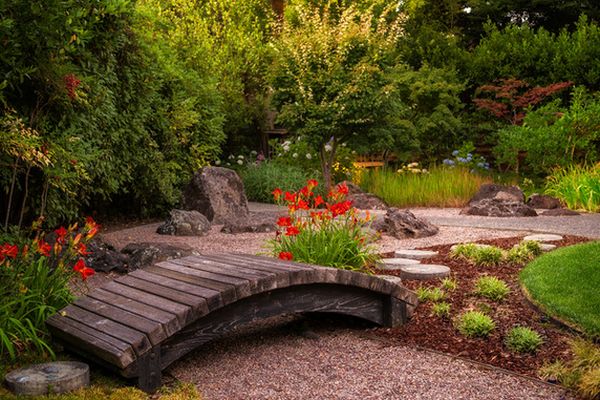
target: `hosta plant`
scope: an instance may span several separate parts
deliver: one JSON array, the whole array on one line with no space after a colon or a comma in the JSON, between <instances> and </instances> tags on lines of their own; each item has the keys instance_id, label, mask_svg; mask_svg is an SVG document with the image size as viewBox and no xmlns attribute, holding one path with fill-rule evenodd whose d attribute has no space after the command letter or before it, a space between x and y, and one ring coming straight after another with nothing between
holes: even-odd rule
<instances>
[{"instance_id":1,"label":"hosta plant","mask_svg":"<svg viewBox=\"0 0 600 400\"><path fill-rule=\"evenodd\" d=\"M363 218L346 198L348 191L347 185L339 184L325 196L315 195L314 190L319 183L315 180L308 180L307 185L296 192L284 192L278 188L272 192L277 203L287 205L288 215L280 218L277 222L279 229L276 233L276 238L269 243L272 254L281 259L367 272L379 257L375 248L371 243L373 238L369 232L370 218L368 213Z\"/></svg>"},{"instance_id":2,"label":"hosta plant","mask_svg":"<svg viewBox=\"0 0 600 400\"><path fill-rule=\"evenodd\" d=\"M47 235L34 226L36 233L34 239L25 241L19 245L8 243L0 244L0 359L7 358L14 360L23 353L32 350L40 354L53 353L46 340L45 320L61 308L69 304L73 298L69 285L86 279L94 274L94 270L85 265L83 257L88 254L86 244L97 232L99 227L92 219L88 219L81 228L77 223L66 228L60 227L51 235Z\"/></svg>"}]
</instances>

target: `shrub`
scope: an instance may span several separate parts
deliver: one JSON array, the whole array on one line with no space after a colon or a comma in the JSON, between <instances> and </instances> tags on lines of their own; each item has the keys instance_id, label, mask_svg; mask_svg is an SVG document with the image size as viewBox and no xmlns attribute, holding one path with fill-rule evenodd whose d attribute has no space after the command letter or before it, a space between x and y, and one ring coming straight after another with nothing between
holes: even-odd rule
<instances>
[{"instance_id":1,"label":"shrub","mask_svg":"<svg viewBox=\"0 0 600 400\"><path fill-rule=\"evenodd\" d=\"M479 247L473 243L467 243L465 244L458 244L451 250L450 255L453 258L460 258L470 260L473 258L475 253Z\"/></svg>"},{"instance_id":2,"label":"shrub","mask_svg":"<svg viewBox=\"0 0 600 400\"><path fill-rule=\"evenodd\" d=\"M81 230L75 224L66 229L62 227L54 232L55 239L52 245L45 241L45 233L39 232L33 240L22 246L6 243L0 246L0 356L14 360L23 352L33 349L40 354L47 353L54 354L46 341L45 319L72 301L69 284L74 275L78 273L83 280L94 274L93 270L86 267L81 257L87 254L86 244L96 233L99 227L89 218Z\"/></svg>"},{"instance_id":3,"label":"shrub","mask_svg":"<svg viewBox=\"0 0 600 400\"><path fill-rule=\"evenodd\" d=\"M490 317L479 311L469 311L464 313L457 319L456 326L460 333L468 337L487 337L495 327L495 323Z\"/></svg>"},{"instance_id":4,"label":"shrub","mask_svg":"<svg viewBox=\"0 0 600 400\"><path fill-rule=\"evenodd\" d=\"M293 192L301 188L305 183L307 179L307 175L302 169L293 166L270 162L263 162L259 164L250 164L239 172L244 185L245 190L248 200L262 202L273 202L272 188L278 186L281 190Z\"/></svg>"},{"instance_id":5,"label":"shrub","mask_svg":"<svg viewBox=\"0 0 600 400\"><path fill-rule=\"evenodd\" d=\"M305 187L295 193L285 192L278 188L274 190L274 197L278 202L287 204L288 210L288 216L279 218L278 223L279 229L276 234L276 239L269 242L273 254L282 259L290 260L333 267L367 272L369 267L379 258L376 248L370 244L371 238L367 232L370 216L361 217L356 209L352 207L350 201L345 200L348 190L347 186L342 184L338 185L327 195L325 200L319 195L315 196L313 191L318 183L310 179Z\"/></svg>"},{"instance_id":6,"label":"shrub","mask_svg":"<svg viewBox=\"0 0 600 400\"><path fill-rule=\"evenodd\" d=\"M547 179L546 188L545 192L562 200L570 209L580 209L591 212L600 212L600 164L590 167L585 167L573 165L565 168L555 170Z\"/></svg>"},{"instance_id":7,"label":"shrub","mask_svg":"<svg viewBox=\"0 0 600 400\"><path fill-rule=\"evenodd\" d=\"M478 266L494 266L499 264L503 258L503 251L497 247L491 246L485 246L469 243L467 244L458 244L451 252L451 257L469 260Z\"/></svg>"},{"instance_id":8,"label":"shrub","mask_svg":"<svg viewBox=\"0 0 600 400\"><path fill-rule=\"evenodd\" d=\"M478 279L475 285L475 289L474 293L482 297L484 297L494 301L500 301L504 299L508 294L510 290L505 282L495 277L489 276L485 276Z\"/></svg>"},{"instance_id":9,"label":"shrub","mask_svg":"<svg viewBox=\"0 0 600 400\"><path fill-rule=\"evenodd\" d=\"M520 353L534 353L543 342L543 341L539 333L527 327L515 327L509 331L505 338L505 345L512 351Z\"/></svg>"},{"instance_id":10,"label":"shrub","mask_svg":"<svg viewBox=\"0 0 600 400\"><path fill-rule=\"evenodd\" d=\"M424 287L419 287L416 292L418 297L419 301L425 303L429 301L437 302L446 298L446 294L444 291L437 287L430 288Z\"/></svg>"},{"instance_id":11,"label":"shrub","mask_svg":"<svg viewBox=\"0 0 600 400\"><path fill-rule=\"evenodd\" d=\"M506 254L506 261L515 264L524 264L533 260L537 256L542 255L542 249L539 243L535 241L523 241L516 246L509 250Z\"/></svg>"},{"instance_id":12,"label":"shrub","mask_svg":"<svg viewBox=\"0 0 600 400\"><path fill-rule=\"evenodd\" d=\"M445 302L440 302L432 305L432 314L438 317L443 318L449 318L450 314L450 311L451 307L449 303Z\"/></svg>"}]
</instances>

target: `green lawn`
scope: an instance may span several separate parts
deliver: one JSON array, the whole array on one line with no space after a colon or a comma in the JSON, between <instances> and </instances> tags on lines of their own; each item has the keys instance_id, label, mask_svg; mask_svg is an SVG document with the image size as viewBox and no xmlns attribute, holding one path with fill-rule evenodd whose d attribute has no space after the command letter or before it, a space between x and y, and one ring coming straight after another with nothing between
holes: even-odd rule
<instances>
[{"instance_id":1,"label":"green lawn","mask_svg":"<svg viewBox=\"0 0 600 400\"><path fill-rule=\"evenodd\" d=\"M593 242L559 249L544 255L535 260L523 269L520 275L521 281L533 300L543 307L546 312L555 317L578 326L589 335L596 337L600 336L600 242Z\"/></svg>"}]
</instances>

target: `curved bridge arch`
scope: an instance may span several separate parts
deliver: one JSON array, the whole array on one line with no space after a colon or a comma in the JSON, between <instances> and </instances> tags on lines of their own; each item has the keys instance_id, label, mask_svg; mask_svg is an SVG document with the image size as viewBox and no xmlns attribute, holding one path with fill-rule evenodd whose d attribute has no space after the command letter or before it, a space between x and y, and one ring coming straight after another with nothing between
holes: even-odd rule
<instances>
[{"instance_id":1,"label":"curved bridge arch","mask_svg":"<svg viewBox=\"0 0 600 400\"><path fill-rule=\"evenodd\" d=\"M162 262L143 270L138 270L94 290L48 319L47 324L54 337L63 343L66 348L113 369L128 378L135 378L141 389L151 392L160 386L162 370L187 353L207 342L249 322L284 314L304 312L326 312L344 314L362 318L380 325L391 327L403 324L412 313L418 302L415 294L402 286L397 281L355 272L278 260L270 258L231 253L233 254L193 256Z\"/></svg>"}]
</instances>

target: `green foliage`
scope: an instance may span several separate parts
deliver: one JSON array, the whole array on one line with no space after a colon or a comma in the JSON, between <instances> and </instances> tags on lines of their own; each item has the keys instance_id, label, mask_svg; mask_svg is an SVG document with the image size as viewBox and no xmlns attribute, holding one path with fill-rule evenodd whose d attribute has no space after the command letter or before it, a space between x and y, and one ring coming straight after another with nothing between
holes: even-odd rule
<instances>
[{"instance_id":1,"label":"green foliage","mask_svg":"<svg viewBox=\"0 0 600 400\"><path fill-rule=\"evenodd\" d=\"M273 198L272 191L274 187L278 187L284 191L294 192L300 189L305 183L308 178L306 171L299 167L271 162L270 161L253 165L249 165L245 168L240 170L240 175L244 184L245 192L249 201L256 201L268 203L273 202Z\"/></svg>"},{"instance_id":2,"label":"green foliage","mask_svg":"<svg viewBox=\"0 0 600 400\"><path fill-rule=\"evenodd\" d=\"M483 276L476 281L475 286L474 293L479 296L487 298L494 301L500 301L504 299L508 294L510 290L505 282L495 277L491 276Z\"/></svg>"},{"instance_id":3,"label":"green foliage","mask_svg":"<svg viewBox=\"0 0 600 400\"><path fill-rule=\"evenodd\" d=\"M575 391L585 399L597 399L600 394L600 347L596 344L590 341L583 339L575 339L569 344L574 355L573 359L567 363L559 361L543 367L540 371L540 376L544 379L552 379L556 380L565 386Z\"/></svg>"},{"instance_id":4,"label":"green foliage","mask_svg":"<svg viewBox=\"0 0 600 400\"><path fill-rule=\"evenodd\" d=\"M432 314L438 317L443 318L448 318L450 317L450 313L451 307L449 303L445 302L440 302L432 305Z\"/></svg>"},{"instance_id":5,"label":"green foliage","mask_svg":"<svg viewBox=\"0 0 600 400\"><path fill-rule=\"evenodd\" d=\"M378 196L391 206L398 207L419 206L442 207L463 207L477 191L482 184L490 182L488 178L475 174L471 174L467 169L459 168L431 167L426 174L399 174L388 169L372 170L365 171L361 176L360 185L365 190Z\"/></svg>"},{"instance_id":6,"label":"green foliage","mask_svg":"<svg viewBox=\"0 0 600 400\"><path fill-rule=\"evenodd\" d=\"M458 244L451 252L451 257L462 258L471 261L476 265L485 267L498 265L504 259L504 254L501 249L493 246L485 246L469 243L465 244Z\"/></svg>"},{"instance_id":7,"label":"green foliage","mask_svg":"<svg viewBox=\"0 0 600 400\"><path fill-rule=\"evenodd\" d=\"M456 327L462 335L469 337L487 337L495 328L495 323L490 317L479 311L468 311L458 316L456 323Z\"/></svg>"},{"instance_id":8,"label":"green foliage","mask_svg":"<svg viewBox=\"0 0 600 400\"><path fill-rule=\"evenodd\" d=\"M560 199L571 209L578 209L590 212L596 212L600 211L600 164L590 167L583 167L575 165L555 170L547 179L545 192Z\"/></svg>"},{"instance_id":9,"label":"green foliage","mask_svg":"<svg viewBox=\"0 0 600 400\"><path fill-rule=\"evenodd\" d=\"M441 282L441 286L444 290L449 291L455 291L458 287L458 283L456 279L450 278L443 278Z\"/></svg>"},{"instance_id":10,"label":"green foliage","mask_svg":"<svg viewBox=\"0 0 600 400\"><path fill-rule=\"evenodd\" d=\"M531 329L531 328L519 326L510 330L505 337L505 344L511 351L521 353L533 353L542 345L543 341L539 333Z\"/></svg>"},{"instance_id":11,"label":"green foliage","mask_svg":"<svg viewBox=\"0 0 600 400\"><path fill-rule=\"evenodd\" d=\"M536 257L542 254L542 249L538 241L522 241L521 243L509 250L506 254L505 258L507 262L514 264L519 264L523 265L531 261Z\"/></svg>"},{"instance_id":12,"label":"green foliage","mask_svg":"<svg viewBox=\"0 0 600 400\"><path fill-rule=\"evenodd\" d=\"M425 303L429 301L436 302L440 301L446 298L446 294L441 288L437 287L424 287L420 286L422 287L417 288L416 293L419 301Z\"/></svg>"},{"instance_id":13,"label":"green foliage","mask_svg":"<svg viewBox=\"0 0 600 400\"><path fill-rule=\"evenodd\" d=\"M542 306L547 313L564 321L575 325L592 337L600 337L600 315L597 310L600 309L600 294L597 289L600 282L600 269L596 266L600 265L600 242L593 242L558 249L537 258L523 269L520 274L521 282L535 302Z\"/></svg>"}]
</instances>

